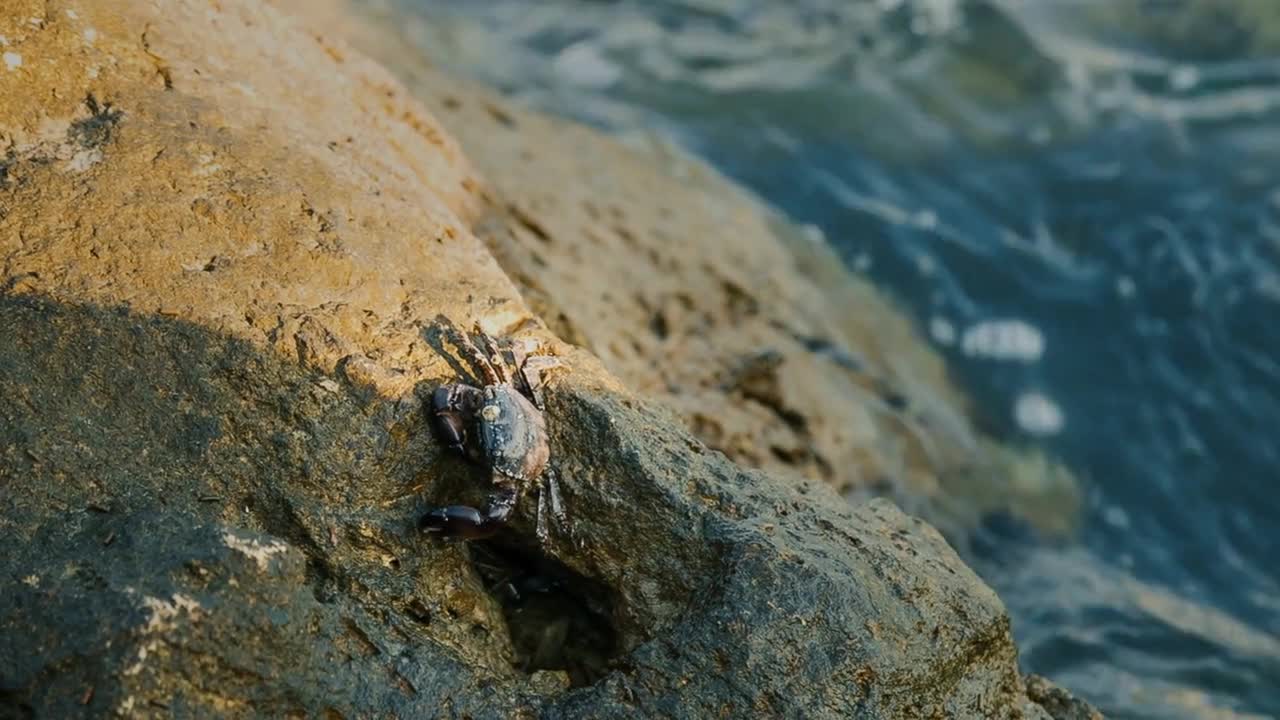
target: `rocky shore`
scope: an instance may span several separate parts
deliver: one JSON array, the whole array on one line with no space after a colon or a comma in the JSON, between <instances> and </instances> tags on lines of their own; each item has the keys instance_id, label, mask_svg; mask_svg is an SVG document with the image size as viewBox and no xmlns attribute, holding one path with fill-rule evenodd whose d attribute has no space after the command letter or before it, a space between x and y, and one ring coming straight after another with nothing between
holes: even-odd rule
<instances>
[{"instance_id":1,"label":"rocky shore","mask_svg":"<svg viewBox=\"0 0 1280 720\"><path fill-rule=\"evenodd\" d=\"M1053 472L1052 484L1019 492L1020 467L1034 461L971 431L939 362L871 289L849 281L819 246L711 172L658 146L638 150L582 128L516 109L486 90L412 62L377 64L398 45L374 23L346 22L347 10L301 2L14 0L0 19L0 715L71 717L1088 717L1087 707L1037 678L1029 686L1018 670L1008 619L999 601L931 527L881 500L851 504L841 495L903 482L946 517L1005 509L1036 520L1075 487ZM450 323L521 337L563 356L548 398L553 459L579 539L538 544L527 502L498 540L450 545L421 536L415 522L427 507L483 494L484 474L448 455L433 441L420 402L425 390L457 380L462 369L443 330ZM945 513L957 486L991 496Z\"/></svg>"}]
</instances>

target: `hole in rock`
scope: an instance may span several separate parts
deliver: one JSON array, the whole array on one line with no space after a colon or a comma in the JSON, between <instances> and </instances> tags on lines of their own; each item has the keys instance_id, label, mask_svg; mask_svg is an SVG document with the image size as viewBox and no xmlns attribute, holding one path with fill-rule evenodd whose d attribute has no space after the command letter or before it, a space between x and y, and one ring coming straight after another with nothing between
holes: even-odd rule
<instances>
[{"instance_id":1,"label":"hole in rock","mask_svg":"<svg viewBox=\"0 0 1280 720\"><path fill-rule=\"evenodd\" d=\"M519 668L527 673L543 670L562 670L568 674L572 687L588 686L607 674L609 661L618 653L617 634L610 619L613 615L614 596L607 587L576 572L554 559L502 544L501 539L471 543L472 563L488 589L502 606Z\"/></svg>"}]
</instances>

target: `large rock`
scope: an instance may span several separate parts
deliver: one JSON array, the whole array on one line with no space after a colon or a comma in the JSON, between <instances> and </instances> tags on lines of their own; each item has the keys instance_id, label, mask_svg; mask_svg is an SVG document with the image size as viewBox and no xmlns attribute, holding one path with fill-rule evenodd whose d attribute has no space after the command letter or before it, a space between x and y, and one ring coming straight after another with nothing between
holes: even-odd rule
<instances>
[{"instance_id":1,"label":"large rock","mask_svg":"<svg viewBox=\"0 0 1280 720\"><path fill-rule=\"evenodd\" d=\"M473 475L435 450L412 402L364 401L358 390L234 338L182 321L22 296L0 300L0 391L7 400L0 435L4 464L6 553L0 574L16 580L4 596L0 664L7 701L53 715L73 714L79 703L129 714L359 714L510 716L517 707L573 716L630 716L638 710L690 717L758 712L778 715L1012 717L1033 707L1022 693L1006 616L996 597L964 567L934 530L881 502L845 511L823 485L792 487L704 450L671 419L574 373L552 394L553 445L581 546L558 538L543 556L526 509L510 536L485 548L435 544L415 533L413 521L447 474Z\"/></svg>"},{"instance_id":2,"label":"large rock","mask_svg":"<svg viewBox=\"0 0 1280 720\"><path fill-rule=\"evenodd\" d=\"M19 2L0 22L8 63L0 71L0 467L0 713L21 715L432 717L785 715L823 717L1048 717L1025 693L1003 607L932 529L882 502L850 508L826 485L742 469L690 436L678 419L626 390L595 358L545 331L467 220L485 215L481 186L453 141L381 68L254 0L103 2ZM417 534L414 520L435 503L482 494L483 474L442 452L425 427L422 392L465 373L444 329L451 321L539 339L569 362L548 398L553 455L577 530L539 545L527 502L508 532L485 544L441 544Z\"/></svg>"}]
</instances>

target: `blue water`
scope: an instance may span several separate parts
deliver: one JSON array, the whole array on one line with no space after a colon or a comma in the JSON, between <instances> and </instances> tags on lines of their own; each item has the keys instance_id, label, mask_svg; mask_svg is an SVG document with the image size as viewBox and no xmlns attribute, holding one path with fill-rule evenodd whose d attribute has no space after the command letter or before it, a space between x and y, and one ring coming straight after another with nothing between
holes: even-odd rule
<instances>
[{"instance_id":1,"label":"blue water","mask_svg":"<svg viewBox=\"0 0 1280 720\"><path fill-rule=\"evenodd\" d=\"M1108 0L1073 2L647 0L412 0L437 33L423 44L439 60L480 76L536 106L618 131L662 133L712 162L800 222L817 226L848 263L907 306L980 408L979 424L997 438L1041 448L1073 469L1087 498L1083 522L1071 538L1044 538L1015 518L994 517L956 543L1010 607L1025 669L1047 675L1120 718L1248 718L1280 716L1280 169L1280 2L1272 0ZM1043 353L1019 359L986 357L955 337L987 320L1019 320L1043 341ZM1056 412L1059 422L1036 424L1013 410L1030 393Z\"/></svg>"}]
</instances>

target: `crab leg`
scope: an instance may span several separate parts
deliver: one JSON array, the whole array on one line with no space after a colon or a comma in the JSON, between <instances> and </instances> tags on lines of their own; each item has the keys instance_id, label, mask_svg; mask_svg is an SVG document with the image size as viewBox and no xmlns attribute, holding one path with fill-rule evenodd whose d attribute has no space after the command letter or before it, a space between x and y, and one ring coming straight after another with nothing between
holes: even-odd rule
<instances>
[{"instance_id":1,"label":"crab leg","mask_svg":"<svg viewBox=\"0 0 1280 720\"><path fill-rule=\"evenodd\" d=\"M569 518L564 505L556 472L549 467L544 474L540 488L540 514L548 508L559 532L569 539L574 546L582 548L582 542Z\"/></svg>"},{"instance_id":2,"label":"crab leg","mask_svg":"<svg viewBox=\"0 0 1280 720\"><path fill-rule=\"evenodd\" d=\"M567 528L568 519L561 496L560 487L554 470L548 468L545 473L545 483L549 497L551 511L558 524Z\"/></svg>"},{"instance_id":3,"label":"crab leg","mask_svg":"<svg viewBox=\"0 0 1280 720\"><path fill-rule=\"evenodd\" d=\"M514 342L509 345L513 364L513 387L531 400L539 410L543 409L537 398L534 396L524 369L528 353L520 342Z\"/></svg>"},{"instance_id":4,"label":"crab leg","mask_svg":"<svg viewBox=\"0 0 1280 720\"><path fill-rule=\"evenodd\" d=\"M547 371L556 368L563 367L564 363L556 357L543 355L532 355L519 361L518 372L527 390L529 396L539 410L545 410L542 389L546 381L542 374Z\"/></svg>"},{"instance_id":5,"label":"crab leg","mask_svg":"<svg viewBox=\"0 0 1280 720\"><path fill-rule=\"evenodd\" d=\"M484 376L483 380L485 385L494 385L502 382L502 375L487 354L480 351L466 332L457 329L455 333L455 340L461 349L466 353L473 364L477 366Z\"/></svg>"},{"instance_id":6,"label":"crab leg","mask_svg":"<svg viewBox=\"0 0 1280 720\"><path fill-rule=\"evenodd\" d=\"M491 366L495 371L501 383L509 383L510 381L505 372L505 365L501 353L496 347L492 339L477 323L473 329L473 333L479 336L483 345Z\"/></svg>"},{"instance_id":7,"label":"crab leg","mask_svg":"<svg viewBox=\"0 0 1280 720\"><path fill-rule=\"evenodd\" d=\"M548 523L547 519L548 511L548 494L543 488L539 488L538 495L538 502L536 522L536 534L540 543L545 545L549 538Z\"/></svg>"}]
</instances>

